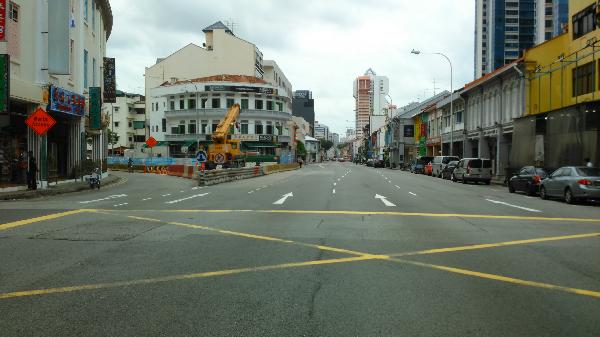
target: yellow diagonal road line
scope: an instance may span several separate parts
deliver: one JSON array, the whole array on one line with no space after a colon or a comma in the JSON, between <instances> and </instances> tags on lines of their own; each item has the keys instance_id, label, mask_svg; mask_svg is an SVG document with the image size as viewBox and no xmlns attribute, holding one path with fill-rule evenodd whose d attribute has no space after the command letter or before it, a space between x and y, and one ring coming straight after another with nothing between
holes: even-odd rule
<instances>
[{"instance_id":1,"label":"yellow diagonal road line","mask_svg":"<svg viewBox=\"0 0 600 337\"><path fill-rule=\"evenodd\" d=\"M400 212L372 211L346 211L342 210L336 211L314 210L236 210L219 209L215 210L158 210L152 212L169 213L236 213L240 212L249 213L293 214L336 215L375 215L386 216L409 217L455 218L472 218L483 219L506 220L540 221L549 222L579 222L600 223L600 218L576 218L554 217L526 216L493 215L477 214L445 213L422 213ZM148 210L133 210L129 212L146 211Z\"/></svg>"},{"instance_id":2,"label":"yellow diagonal road line","mask_svg":"<svg viewBox=\"0 0 600 337\"><path fill-rule=\"evenodd\" d=\"M407 264L426 268L439 270L468 276L514 284L525 286L555 290L591 297L600 298L600 292L582 289L561 286L545 283L514 278L493 274L485 273L447 266L438 265L400 259L395 258L391 258L387 260L403 264Z\"/></svg>"},{"instance_id":3,"label":"yellow diagonal road line","mask_svg":"<svg viewBox=\"0 0 600 337\"><path fill-rule=\"evenodd\" d=\"M418 251L393 254L389 254L389 256L394 257L422 255L446 253L464 251L485 249L509 246L524 245L545 242L578 239L596 237L600 237L600 231L595 233L582 234L540 238L520 240L496 243L471 245L454 247L433 249Z\"/></svg>"},{"instance_id":4,"label":"yellow diagonal road line","mask_svg":"<svg viewBox=\"0 0 600 337\"><path fill-rule=\"evenodd\" d=\"M115 282L51 288L21 291L5 293L0 293L0 299L7 299L45 295L63 293L69 293L88 290L96 290L122 287L163 283L176 281L200 279L214 277L224 276L247 273L273 270L306 267L311 266L328 265L373 260L384 260L389 257L377 255L366 255L362 256L334 259L299 262L254 267L233 269L189 274L185 274L161 277Z\"/></svg>"},{"instance_id":5,"label":"yellow diagonal road line","mask_svg":"<svg viewBox=\"0 0 600 337\"><path fill-rule=\"evenodd\" d=\"M89 212L89 210L83 209L67 211L66 212L51 214L43 216L26 219L21 220L7 223L3 224L0 224L0 231L22 226L34 223L51 220L86 212Z\"/></svg>"}]
</instances>

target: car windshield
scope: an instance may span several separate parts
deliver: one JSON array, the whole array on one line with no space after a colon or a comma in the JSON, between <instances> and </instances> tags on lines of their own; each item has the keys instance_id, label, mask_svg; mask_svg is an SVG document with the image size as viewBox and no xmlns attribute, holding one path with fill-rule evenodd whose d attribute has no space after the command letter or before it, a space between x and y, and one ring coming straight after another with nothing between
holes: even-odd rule
<instances>
[{"instance_id":1,"label":"car windshield","mask_svg":"<svg viewBox=\"0 0 600 337\"><path fill-rule=\"evenodd\" d=\"M0 0L0 337L192 336L437 337L600 336L600 181L598 169L582 168L600 164L600 0ZM567 167L562 174L548 179L539 168Z\"/></svg>"},{"instance_id":2,"label":"car windshield","mask_svg":"<svg viewBox=\"0 0 600 337\"><path fill-rule=\"evenodd\" d=\"M576 168L578 175L582 176L593 177L600 177L600 168Z\"/></svg>"}]
</instances>

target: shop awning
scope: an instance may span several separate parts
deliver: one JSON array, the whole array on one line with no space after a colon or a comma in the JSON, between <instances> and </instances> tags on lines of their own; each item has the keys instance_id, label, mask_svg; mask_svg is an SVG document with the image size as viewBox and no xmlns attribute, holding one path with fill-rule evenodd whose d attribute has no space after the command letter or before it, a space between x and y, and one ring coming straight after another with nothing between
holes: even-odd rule
<instances>
[{"instance_id":1,"label":"shop awning","mask_svg":"<svg viewBox=\"0 0 600 337\"><path fill-rule=\"evenodd\" d=\"M247 148L275 148L279 147L279 144L271 143L251 142L242 142L243 146Z\"/></svg>"}]
</instances>

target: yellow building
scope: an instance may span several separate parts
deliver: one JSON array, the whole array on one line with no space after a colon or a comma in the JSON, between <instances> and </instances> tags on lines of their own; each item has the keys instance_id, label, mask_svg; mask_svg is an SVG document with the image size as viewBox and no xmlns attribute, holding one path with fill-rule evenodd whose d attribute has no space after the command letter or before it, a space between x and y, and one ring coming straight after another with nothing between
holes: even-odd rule
<instances>
[{"instance_id":1,"label":"yellow building","mask_svg":"<svg viewBox=\"0 0 600 337\"><path fill-rule=\"evenodd\" d=\"M531 164L531 158L535 158L535 163L549 167L556 167L564 165L582 165L585 158L590 158L596 164L600 164L600 28L598 20L600 16L600 8L597 0L569 0L569 22L566 32L553 39L527 50L524 55L526 86L525 117L515 121L515 144L532 144L532 146L513 147L512 162L522 164Z\"/></svg>"}]
</instances>

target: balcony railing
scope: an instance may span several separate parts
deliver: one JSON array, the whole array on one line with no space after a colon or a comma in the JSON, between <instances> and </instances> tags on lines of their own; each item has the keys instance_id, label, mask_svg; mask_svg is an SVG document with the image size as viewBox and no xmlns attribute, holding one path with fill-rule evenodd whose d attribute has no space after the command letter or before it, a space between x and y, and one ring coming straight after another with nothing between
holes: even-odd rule
<instances>
[{"instance_id":1,"label":"balcony railing","mask_svg":"<svg viewBox=\"0 0 600 337\"><path fill-rule=\"evenodd\" d=\"M187 109L185 110L171 110L165 111L165 117L169 118L184 117L210 118L213 119L215 118L220 119L224 117L227 112L227 109ZM238 119L251 118L281 119L287 120L291 117L291 113L285 112L264 110L246 109L242 109L238 118Z\"/></svg>"}]
</instances>

